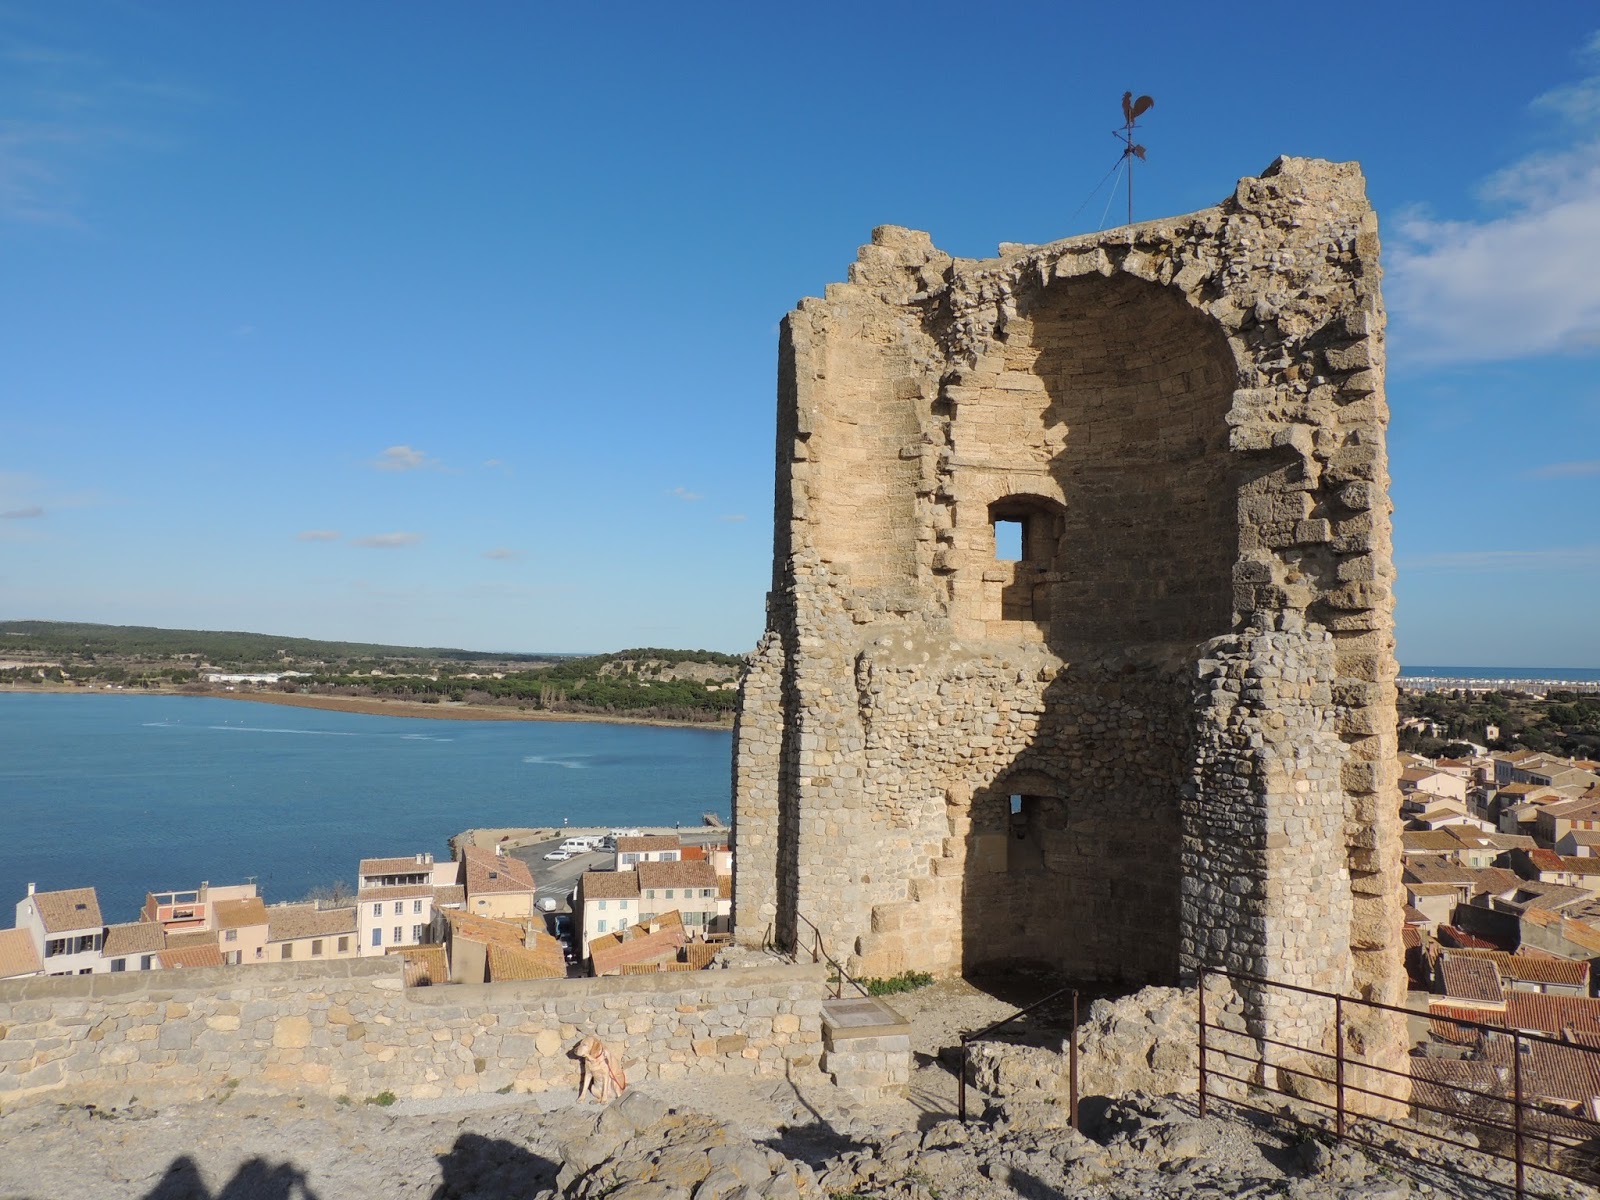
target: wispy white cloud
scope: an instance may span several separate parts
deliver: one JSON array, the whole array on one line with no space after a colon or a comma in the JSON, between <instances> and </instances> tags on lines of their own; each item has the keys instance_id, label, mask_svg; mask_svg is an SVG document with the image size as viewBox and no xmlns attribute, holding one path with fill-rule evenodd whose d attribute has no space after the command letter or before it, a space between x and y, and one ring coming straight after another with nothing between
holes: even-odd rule
<instances>
[{"instance_id":1,"label":"wispy white cloud","mask_svg":"<svg viewBox=\"0 0 1600 1200\"><path fill-rule=\"evenodd\" d=\"M730 523L741 523L747 520L746 514L740 513L733 513L731 514L724 514L719 517L719 520Z\"/></svg>"},{"instance_id":2,"label":"wispy white cloud","mask_svg":"<svg viewBox=\"0 0 1600 1200\"><path fill-rule=\"evenodd\" d=\"M494 561L514 561L523 558L523 552L504 547L496 547L482 553L482 558Z\"/></svg>"},{"instance_id":3,"label":"wispy white cloud","mask_svg":"<svg viewBox=\"0 0 1600 1200\"><path fill-rule=\"evenodd\" d=\"M1396 356L1422 362L1503 360L1537 355L1600 350L1600 221L1600 72L1536 97L1533 108L1554 114L1566 124L1571 143L1566 149L1527 157L1488 179L1481 190L1485 201L1501 208L1500 214L1479 221L1446 221L1416 212L1401 217L1389 243L1386 294L1396 318ZM1600 67L1600 40L1592 40L1586 53Z\"/></svg>"},{"instance_id":4,"label":"wispy white cloud","mask_svg":"<svg viewBox=\"0 0 1600 1200\"><path fill-rule=\"evenodd\" d=\"M1578 461L1545 465L1528 472L1528 477L1542 479L1582 477L1600 475L1600 459L1594 460Z\"/></svg>"},{"instance_id":5,"label":"wispy white cloud","mask_svg":"<svg viewBox=\"0 0 1600 1200\"><path fill-rule=\"evenodd\" d=\"M38 226L76 227L82 224L83 194L92 191L96 167L117 155L165 148L166 139L159 131L181 110L208 102L210 98L177 82L123 76L99 58L57 47L8 41L0 47L8 78L8 114L0 122L0 222Z\"/></svg>"},{"instance_id":6,"label":"wispy white cloud","mask_svg":"<svg viewBox=\"0 0 1600 1200\"><path fill-rule=\"evenodd\" d=\"M401 444L388 447L375 459L369 465L379 470L398 472L427 469L436 469L440 464L423 452L408 445Z\"/></svg>"},{"instance_id":7,"label":"wispy white cloud","mask_svg":"<svg viewBox=\"0 0 1600 1200\"><path fill-rule=\"evenodd\" d=\"M0 511L0 519L11 520L31 519L42 518L45 514L44 508L37 505L32 505L21 508L4 511Z\"/></svg>"},{"instance_id":8,"label":"wispy white cloud","mask_svg":"<svg viewBox=\"0 0 1600 1200\"><path fill-rule=\"evenodd\" d=\"M407 547L419 543L423 536L418 532L399 531L352 538L350 544L357 547L386 549Z\"/></svg>"},{"instance_id":9,"label":"wispy white cloud","mask_svg":"<svg viewBox=\"0 0 1600 1200\"><path fill-rule=\"evenodd\" d=\"M1536 549L1505 549L1434 553L1401 559L1398 565L1407 570L1422 571L1432 570L1495 571L1516 570L1549 572L1562 571L1585 571L1600 568L1600 545Z\"/></svg>"},{"instance_id":10,"label":"wispy white cloud","mask_svg":"<svg viewBox=\"0 0 1600 1200\"><path fill-rule=\"evenodd\" d=\"M681 486L678 486L671 489L667 494L681 500L688 502L695 502L704 499L703 495Z\"/></svg>"},{"instance_id":11,"label":"wispy white cloud","mask_svg":"<svg viewBox=\"0 0 1600 1200\"><path fill-rule=\"evenodd\" d=\"M509 470L509 466L504 460L497 458L488 458L483 461L481 466L486 469L496 469Z\"/></svg>"},{"instance_id":12,"label":"wispy white cloud","mask_svg":"<svg viewBox=\"0 0 1600 1200\"><path fill-rule=\"evenodd\" d=\"M339 531L322 529L304 530L296 535L297 540L303 542L331 542L340 540L342 535Z\"/></svg>"}]
</instances>

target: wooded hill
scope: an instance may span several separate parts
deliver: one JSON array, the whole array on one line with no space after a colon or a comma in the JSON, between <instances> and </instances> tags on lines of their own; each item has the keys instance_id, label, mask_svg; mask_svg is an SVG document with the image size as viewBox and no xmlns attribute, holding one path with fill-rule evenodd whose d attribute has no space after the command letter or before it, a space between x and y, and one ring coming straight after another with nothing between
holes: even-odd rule
<instances>
[{"instance_id":1,"label":"wooded hill","mask_svg":"<svg viewBox=\"0 0 1600 1200\"><path fill-rule=\"evenodd\" d=\"M92 660L104 657L147 660L176 659L203 661L222 669L267 670L282 666L285 658L338 665L358 660L401 660L425 662L548 662L569 656L531 653L498 653L448 648L427 648L311 639L237 631L212 631L28 620L0 622L0 656L70 658Z\"/></svg>"},{"instance_id":2,"label":"wooded hill","mask_svg":"<svg viewBox=\"0 0 1600 1200\"><path fill-rule=\"evenodd\" d=\"M598 655L500 653L293 638L244 632L221 632L32 621L0 622L0 658L40 664L0 669L0 684L117 685L128 689L206 691L201 666L226 673L297 673L257 689L306 694L444 702L578 714L617 714L665 720L723 722L732 715L745 659L715 651L639 648Z\"/></svg>"}]
</instances>

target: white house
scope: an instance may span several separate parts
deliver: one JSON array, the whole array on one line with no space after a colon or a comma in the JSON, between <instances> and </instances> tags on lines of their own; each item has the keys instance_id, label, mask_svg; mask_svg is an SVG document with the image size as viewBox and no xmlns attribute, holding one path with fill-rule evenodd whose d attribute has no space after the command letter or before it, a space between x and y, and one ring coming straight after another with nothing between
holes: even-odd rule
<instances>
[{"instance_id":1,"label":"white house","mask_svg":"<svg viewBox=\"0 0 1600 1200\"><path fill-rule=\"evenodd\" d=\"M110 964L102 955L104 924L94 888L73 889L39 893L30 881L27 896L16 905L15 928L27 929L46 975L88 974L109 971Z\"/></svg>"},{"instance_id":2,"label":"white house","mask_svg":"<svg viewBox=\"0 0 1600 1200\"><path fill-rule=\"evenodd\" d=\"M618 871L631 871L640 862L673 862L681 859L681 842L677 835L647 835L635 837L620 837L616 839L614 868Z\"/></svg>"}]
</instances>

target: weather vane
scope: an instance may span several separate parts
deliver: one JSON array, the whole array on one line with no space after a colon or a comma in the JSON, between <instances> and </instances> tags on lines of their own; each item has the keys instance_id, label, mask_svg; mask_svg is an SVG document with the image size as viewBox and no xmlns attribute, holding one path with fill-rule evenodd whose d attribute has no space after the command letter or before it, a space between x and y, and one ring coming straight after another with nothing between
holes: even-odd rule
<instances>
[{"instance_id":1,"label":"weather vane","mask_svg":"<svg viewBox=\"0 0 1600 1200\"><path fill-rule=\"evenodd\" d=\"M1146 147L1133 141L1133 136L1138 118L1153 107L1154 101L1150 95L1142 95L1135 99L1131 91L1126 91L1121 99L1125 123L1121 129L1111 131L1114 135L1123 141L1124 148L1120 163L1127 166L1128 224L1133 224L1133 173L1131 160L1135 157L1144 162L1146 155Z\"/></svg>"}]
</instances>

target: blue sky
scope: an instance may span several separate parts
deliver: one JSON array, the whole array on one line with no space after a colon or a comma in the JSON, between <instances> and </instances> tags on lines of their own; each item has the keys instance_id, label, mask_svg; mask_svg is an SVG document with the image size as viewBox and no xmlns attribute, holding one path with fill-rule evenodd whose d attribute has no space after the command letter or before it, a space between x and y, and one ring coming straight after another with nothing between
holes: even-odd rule
<instances>
[{"instance_id":1,"label":"blue sky","mask_svg":"<svg viewBox=\"0 0 1600 1200\"><path fill-rule=\"evenodd\" d=\"M653 644L747 650L759 636L769 572L776 323L797 300L840 278L874 224L908 224L962 256L1097 228L1122 91L1152 92L1135 215L1153 217L1212 205L1281 153L1361 160L1384 228L1402 662L1600 667L1600 15L1591 3L1389 5L1365 14L1166 4L570 5L0 3L0 615L238 629L476 648L578 650Z\"/></svg>"}]
</instances>

